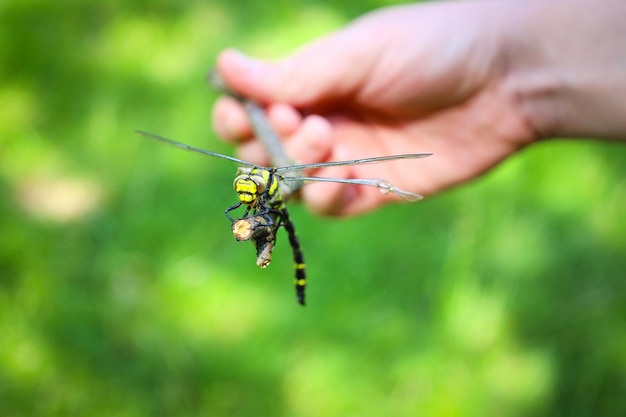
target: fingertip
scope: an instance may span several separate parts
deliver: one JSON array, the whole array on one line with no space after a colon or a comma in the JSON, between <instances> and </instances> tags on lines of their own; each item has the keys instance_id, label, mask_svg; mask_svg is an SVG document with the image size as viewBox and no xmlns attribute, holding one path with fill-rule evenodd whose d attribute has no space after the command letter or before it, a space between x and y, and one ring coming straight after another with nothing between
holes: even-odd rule
<instances>
[{"instance_id":1,"label":"fingertip","mask_svg":"<svg viewBox=\"0 0 626 417\"><path fill-rule=\"evenodd\" d=\"M246 55L240 50L233 48L228 48L219 53L217 60L216 67L220 75L221 75L230 79L237 77L246 77L249 73L254 71L256 61Z\"/></svg>"},{"instance_id":2,"label":"fingertip","mask_svg":"<svg viewBox=\"0 0 626 417\"><path fill-rule=\"evenodd\" d=\"M333 127L329 120L317 115L308 115L303 121L298 131L287 144L288 151L301 163L307 164L330 160L333 149ZM312 212L321 215L340 215L346 199L345 193L349 190L345 184L322 182L314 182L302 188L302 197ZM346 174L346 167L321 168L306 174L310 175L331 178L343 178Z\"/></svg>"},{"instance_id":3,"label":"fingertip","mask_svg":"<svg viewBox=\"0 0 626 417\"><path fill-rule=\"evenodd\" d=\"M315 115L305 117L298 129L287 144L287 152L291 155L300 163L308 164L327 160L332 148L332 141L333 131L332 126L326 118Z\"/></svg>"},{"instance_id":4,"label":"fingertip","mask_svg":"<svg viewBox=\"0 0 626 417\"><path fill-rule=\"evenodd\" d=\"M264 66L262 62L248 56L239 50L232 48L227 48L218 55L216 66L218 72L225 82L228 87L245 96L259 99L259 89L263 87L262 81L264 77L261 73Z\"/></svg>"},{"instance_id":5,"label":"fingertip","mask_svg":"<svg viewBox=\"0 0 626 417\"><path fill-rule=\"evenodd\" d=\"M218 98L213 108L212 116L212 120L215 131L220 137L229 142L239 142L252 136L252 130L245 111L239 102L230 97L224 96Z\"/></svg>"},{"instance_id":6,"label":"fingertip","mask_svg":"<svg viewBox=\"0 0 626 417\"><path fill-rule=\"evenodd\" d=\"M345 93L353 83L344 77L345 70L337 74L337 66L341 58L337 53L344 51L334 47L329 47L328 42L323 39L306 46L294 53L276 61L265 61L250 57L235 49L226 49L219 54L216 65L218 72L230 88L243 95L264 103L279 102L286 102L299 107L306 107Z\"/></svg>"},{"instance_id":7,"label":"fingertip","mask_svg":"<svg viewBox=\"0 0 626 417\"><path fill-rule=\"evenodd\" d=\"M319 159L323 156L327 156L330 152L333 140L333 129L332 125L328 119L324 117L316 115L311 115L306 118L306 122L304 128L303 135L309 149L317 154Z\"/></svg>"},{"instance_id":8,"label":"fingertip","mask_svg":"<svg viewBox=\"0 0 626 417\"><path fill-rule=\"evenodd\" d=\"M267 116L279 137L291 136L300 126L303 119L301 114L293 107L284 103L275 103L267 107Z\"/></svg>"}]
</instances>

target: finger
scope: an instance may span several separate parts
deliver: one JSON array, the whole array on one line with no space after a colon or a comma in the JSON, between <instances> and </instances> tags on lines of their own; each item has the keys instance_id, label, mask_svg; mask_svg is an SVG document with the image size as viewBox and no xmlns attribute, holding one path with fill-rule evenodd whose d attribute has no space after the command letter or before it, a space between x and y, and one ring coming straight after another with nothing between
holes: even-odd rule
<instances>
[{"instance_id":1,"label":"finger","mask_svg":"<svg viewBox=\"0 0 626 417\"><path fill-rule=\"evenodd\" d=\"M349 185L336 183L313 183L302 188L301 194L303 200L307 205L311 211L320 215L339 215L350 197L348 189ZM344 169L337 167L319 170L326 173L318 175L331 178L342 178Z\"/></svg>"},{"instance_id":2,"label":"finger","mask_svg":"<svg viewBox=\"0 0 626 417\"><path fill-rule=\"evenodd\" d=\"M227 96L218 97L213 109L212 120L214 128L217 134L225 140L229 142L242 142L253 137L253 126L249 123L249 118L244 108L239 101ZM268 121L279 137L292 134L301 122L302 118L299 112L292 107L281 103L277 103L270 106L266 112Z\"/></svg>"},{"instance_id":3,"label":"finger","mask_svg":"<svg viewBox=\"0 0 626 417\"><path fill-rule=\"evenodd\" d=\"M297 129L295 129L285 142L285 148L288 155L293 159L294 163L304 164L320 162L328 160L332 145L333 139L332 127L330 123L327 119L317 115L310 115L303 119Z\"/></svg>"},{"instance_id":4,"label":"finger","mask_svg":"<svg viewBox=\"0 0 626 417\"><path fill-rule=\"evenodd\" d=\"M346 190L343 197L343 205L333 215L350 216L371 212L380 207L384 203L403 201L398 197L382 194L380 190L370 187L353 185L351 189Z\"/></svg>"},{"instance_id":5,"label":"finger","mask_svg":"<svg viewBox=\"0 0 626 417\"><path fill-rule=\"evenodd\" d=\"M320 184L312 184L302 188L303 199L314 212L321 215L346 216L361 214L373 211L385 203L398 202L402 201L399 197L384 194L377 188L354 184L344 184L322 183ZM335 172L330 175L335 178L345 178L341 172Z\"/></svg>"},{"instance_id":6,"label":"finger","mask_svg":"<svg viewBox=\"0 0 626 417\"><path fill-rule=\"evenodd\" d=\"M301 125L303 118L301 114L296 109L289 105L282 103L276 103L269 106L266 111L268 121L278 136L281 139L294 134L294 133Z\"/></svg>"},{"instance_id":7,"label":"finger","mask_svg":"<svg viewBox=\"0 0 626 417\"><path fill-rule=\"evenodd\" d=\"M349 201L353 196L354 192L351 185L338 183L325 182L321 183L313 183L302 188L302 194L303 200L313 212L322 215L340 215L348 200ZM319 169L312 173L313 176L332 178L349 178L350 166L337 166L335 167L328 167ZM327 157L323 160L334 161L350 159L346 154L346 149L336 143L331 135ZM332 134L337 134L333 130Z\"/></svg>"},{"instance_id":8,"label":"finger","mask_svg":"<svg viewBox=\"0 0 626 417\"><path fill-rule=\"evenodd\" d=\"M223 96L218 98L213 108L212 117L212 123L215 131L221 138L228 142L241 142L252 137L252 130L245 111L242 105L234 99L226 96Z\"/></svg>"},{"instance_id":9,"label":"finger","mask_svg":"<svg viewBox=\"0 0 626 417\"><path fill-rule=\"evenodd\" d=\"M346 51L350 51L350 45L346 45L341 35L334 34L308 45L292 55L282 60L274 62L266 62L250 58L238 51L230 49L221 53L218 58L217 69L228 85L236 91L265 103L272 102L285 102L300 108L349 96L361 81L362 76L369 64L360 61L358 75L352 67L352 59L346 59Z\"/></svg>"}]
</instances>

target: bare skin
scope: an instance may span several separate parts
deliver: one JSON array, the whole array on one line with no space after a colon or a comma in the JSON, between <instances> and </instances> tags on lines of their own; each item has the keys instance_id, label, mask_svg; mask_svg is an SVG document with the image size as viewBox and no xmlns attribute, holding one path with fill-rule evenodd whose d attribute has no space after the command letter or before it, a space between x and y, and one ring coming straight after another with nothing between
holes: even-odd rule
<instances>
[{"instance_id":1,"label":"bare skin","mask_svg":"<svg viewBox=\"0 0 626 417\"><path fill-rule=\"evenodd\" d=\"M480 0L417 4L382 9L362 17L346 27L301 48L293 54L275 63L253 60L232 49L222 52L216 66L229 87L266 105L268 117L285 144L286 149L300 164L404 153L434 153L431 158L364 166L321 168L310 175L350 178L383 178L408 191L430 195L475 178L537 139L559 136L616 139L626 136L626 47L626 3L619 0L520 0L500 1ZM366 187L324 183L303 187L303 198L313 211L324 214L353 215L371 211L395 198ZM238 156L253 163L269 164L261 145L254 138L241 106L225 96L217 101L213 115L214 127L224 139L238 144Z\"/></svg>"}]
</instances>

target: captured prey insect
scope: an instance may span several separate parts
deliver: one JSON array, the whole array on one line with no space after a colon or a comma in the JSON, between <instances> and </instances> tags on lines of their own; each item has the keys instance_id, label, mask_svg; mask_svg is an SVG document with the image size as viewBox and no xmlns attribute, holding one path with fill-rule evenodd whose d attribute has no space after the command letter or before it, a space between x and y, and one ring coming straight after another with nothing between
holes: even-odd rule
<instances>
[{"instance_id":1,"label":"captured prey insect","mask_svg":"<svg viewBox=\"0 0 626 417\"><path fill-rule=\"evenodd\" d=\"M285 204L288 192L293 192L305 183L320 182L329 182L362 185L375 187L384 193L393 193L408 201L416 201L422 199L420 195L399 189L388 181L380 179L353 179L314 177L299 175L303 170L326 167L370 164L398 160L424 158L433 154L428 153L395 155L340 161L293 165L281 167L263 167L226 155L195 147L144 131L137 130L136 132L148 138L160 141L182 149L234 162L240 165L233 184L239 201L225 210L225 214L233 226L233 232L239 240L248 240L238 237L238 229L253 229L259 226L259 230L264 230L260 238L254 238L259 253L268 241L272 244L269 250L270 254L258 265L264 267L269 263L277 229L282 225L287 232L295 263L295 288L297 300L301 305L305 305L306 275L304 258L299 241L296 235L295 228ZM235 219L230 214L241 206L246 206L242 217Z\"/></svg>"}]
</instances>

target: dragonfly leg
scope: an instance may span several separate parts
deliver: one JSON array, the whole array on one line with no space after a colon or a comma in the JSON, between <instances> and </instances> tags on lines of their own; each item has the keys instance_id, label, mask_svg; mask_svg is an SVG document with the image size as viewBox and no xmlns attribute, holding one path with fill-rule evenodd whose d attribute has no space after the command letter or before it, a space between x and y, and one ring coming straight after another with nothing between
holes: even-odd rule
<instances>
[{"instance_id":1,"label":"dragonfly leg","mask_svg":"<svg viewBox=\"0 0 626 417\"><path fill-rule=\"evenodd\" d=\"M248 217L262 217L268 221L267 226L275 226L275 222L274 218L270 215L275 213L279 215L280 215L280 210L274 209L268 207L264 207L260 210L254 211L252 215ZM249 216L247 211L246 212L242 218L243 219Z\"/></svg>"},{"instance_id":2,"label":"dragonfly leg","mask_svg":"<svg viewBox=\"0 0 626 417\"><path fill-rule=\"evenodd\" d=\"M232 218L229 213L234 210L240 207L243 204L240 202L226 209L224 212L227 218L233 223L235 222L235 219ZM249 208L246 212L246 216L249 210Z\"/></svg>"}]
</instances>

